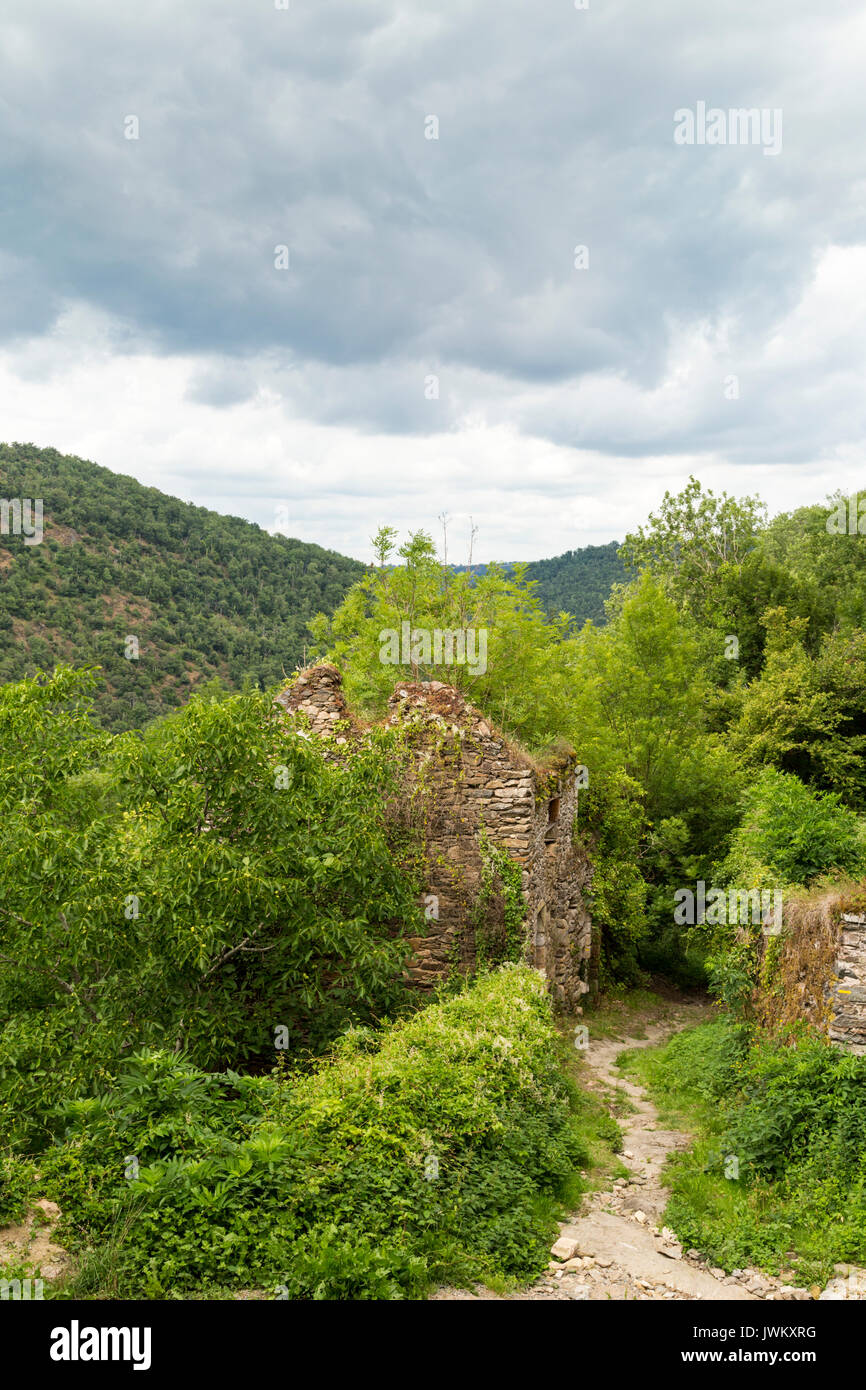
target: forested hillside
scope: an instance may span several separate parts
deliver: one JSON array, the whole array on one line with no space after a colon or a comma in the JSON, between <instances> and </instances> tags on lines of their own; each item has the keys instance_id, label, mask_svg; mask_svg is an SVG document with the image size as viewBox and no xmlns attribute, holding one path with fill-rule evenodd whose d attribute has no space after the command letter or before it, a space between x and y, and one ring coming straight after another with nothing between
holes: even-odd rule
<instances>
[{"instance_id":1,"label":"forested hillside","mask_svg":"<svg viewBox=\"0 0 866 1390\"><path fill-rule=\"evenodd\" d=\"M532 561L527 568L527 578L537 581L536 595L544 609L553 614L563 611L570 613L580 627L588 618L597 624L605 622L605 603L614 584L626 582L627 572L619 554L619 542L612 541L605 545L591 545L571 550L551 559Z\"/></svg>"},{"instance_id":2,"label":"forested hillside","mask_svg":"<svg viewBox=\"0 0 866 1390\"><path fill-rule=\"evenodd\" d=\"M254 524L188 504L90 462L30 445L0 445L0 495L7 498L43 498L44 540L26 547L22 535L0 534L0 681L15 680L61 661L100 664L105 677L96 698L96 711L107 729L134 728L186 701L192 689L215 676L232 688L240 688L246 679L271 685L303 659L307 619L319 610L331 611L363 572L362 563L315 545L269 534Z\"/></svg>"},{"instance_id":3,"label":"forested hillside","mask_svg":"<svg viewBox=\"0 0 866 1390\"><path fill-rule=\"evenodd\" d=\"M61 661L102 666L104 679L96 698L96 713L105 727L116 731L137 727L185 702L192 690L214 677L233 690L246 682L271 685L303 660L309 640L307 621L318 612L331 613L364 572L363 563L319 546L267 533L255 524L189 504L88 461L31 445L0 445L0 495L6 498L43 498L44 540L25 546L22 535L0 534L0 682L16 680ZM612 583L625 578L615 542L528 564L526 577L538 580L537 599L549 612L569 611L580 625L587 617L599 622Z\"/></svg>"},{"instance_id":4,"label":"forested hillside","mask_svg":"<svg viewBox=\"0 0 866 1390\"><path fill-rule=\"evenodd\" d=\"M627 571L618 554L620 542L612 541L604 545L590 545L570 550L557 557L529 562L519 566L514 562L507 562L497 567L513 578L518 570L524 574L525 579L536 583L535 595L542 608L552 616L564 611L572 615L578 627L588 619L598 624L605 622L605 603L614 584L626 582ZM484 565L474 565L473 572L481 577L491 567ZM453 565L455 573L465 573L469 566Z\"/></svg>"}]
</instances>

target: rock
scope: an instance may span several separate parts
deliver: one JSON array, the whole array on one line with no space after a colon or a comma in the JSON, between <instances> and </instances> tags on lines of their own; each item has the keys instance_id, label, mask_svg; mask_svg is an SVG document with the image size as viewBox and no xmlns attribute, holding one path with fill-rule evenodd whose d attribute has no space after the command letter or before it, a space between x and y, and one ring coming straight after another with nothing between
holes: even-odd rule
<instances>
[{"instance_id":1,"label":"rock","mask_svg":"<svg viewBox=\"0 0 866 1390\"><path fill-rule=\"evenodd\" d=\"M724 1270L717 1267L711 1267L709 1273L715 1278L719 1280L724 1280L726 1276Z\"/></svg>"},{"instance_id":2,"label":"rock","mask_svg":"<svg viewBox=\"0 0 866 1390\"><path fill-rule=\"evenodd\" d=\"M596 1265L601 1268L604 1269L612 1267L613 1263L613 1259L606 1257L596 1257Z\"/></svg>"},{"instance_id":3,"label":"rock","mask_svg":"<svg viewBox=\"0 0 866 1390\"><path fill-rule=\"evenodd\" d=\"M633 1214L634 1220L641 1224L646 1224L647 1220L647 1216L642 1210L638 1209Z\"/></svg>"},{"instance_id":4,"label":"rock","mask_svg":"<svg viewBox=\"0 0 866 1390\"><path fill-rule=\"evenodd\" d=\"M818 1301L846 1301L848 1297L846 1282L841 1279L835 1279L830 1281L822 1292L818 1296Z\"/></svg>"},{"instance_id":5,"label":"rock","mask_svg":"<svg viewBox=\"0 0 866 1390\"><path fill-rule=\"evenodd\" d=\"M675 1241L672 1242L662 1239L658 1242L656 1247L659 1253L673 1260L680 1260L684 1257L681 1245Z\"/></svg>"},{"instance_id":6,"label":"rock","mask_svg":"<svg viewBox=\"0 0 866 1390\"><path fill-rule=\"evenodd\" d=\"M838 1275L827 1284L826 1288L817 1295L819 1301L857 1301L866 1300L866 1271L853 1266L842 1266L843 1270L848 1271L843 1275ZM815 1296L814 1289L811 1295Z\"/></svg>"},{"instance_id":7,"label":"rock","mask_svg":"<svg viewBox=\"0 0 866 1390\"><path fill-rule=\"evenodd\" d=\"M634 1156L633 1152L628 1150L622 1150L622 1156L628 1159L632 1159Z\"/></svg>"},{"instance_id":8,"label":"rock","mask_svg":"<svg viewBox=\"0 0 866 1390\"><path fill-rule=\"evenodd\" d=\"M849 1264L840 1264L834 1266L836 1274L847 1281L849 1297L866 1297L866 1269Z\"/></svg>"},{"instance_id":9,"label":"rock","mask_svg":"<svg viewBox=\"0 0 866 1390\"><path fill-rule=\"evenodd\" d=\"M572 1259L578 1252L579 1246L579 1242L575 1239L571 1237L561 1236L551 1248L551 1254L556 1260L564 1261Z\"/></svg>"},{"instance_id":10,"label":"rock","mask_svg":"<svg viewBox=\"0 0 866 1390\"><path fill-rule=\"evenodd\" d=\"M752 1275L745 1282L745 1286L748 1291L757 1294L765 1293L773 1287L767 1280L759 1276Z\"/></svg>"}]
</instances>

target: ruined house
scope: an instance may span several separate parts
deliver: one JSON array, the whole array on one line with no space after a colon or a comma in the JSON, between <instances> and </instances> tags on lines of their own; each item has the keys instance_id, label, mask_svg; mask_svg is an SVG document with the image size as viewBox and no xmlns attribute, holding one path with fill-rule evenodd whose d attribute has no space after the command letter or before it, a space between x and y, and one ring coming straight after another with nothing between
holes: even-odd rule
<instances>
[{"instance_id":1,"label":"ruined house","mask_svg":"<svg viewBox=\"0 0 866 1390\"><path fill-rule=\"evenodd\" d=\"M423 893L426 933L412 939L411 978L422 989L458 970L506 959L524 959L543 972L558 1003L573 1009L584 994L596 988L598 945L585 900L592 873L586 855L573 839L581 781L574 753L563 750L539 765L512 744L453 687L433 682L398 682L388 703L386 725L403 729L409 749L418 822L424 837L427 882ZM340 673L331 665L318 665L304 671L276 698L286 711L302 718L316 735L333 741L334 756L351 756L351 744L364 730L346 706Z\"/></svg>"}]
</instances>

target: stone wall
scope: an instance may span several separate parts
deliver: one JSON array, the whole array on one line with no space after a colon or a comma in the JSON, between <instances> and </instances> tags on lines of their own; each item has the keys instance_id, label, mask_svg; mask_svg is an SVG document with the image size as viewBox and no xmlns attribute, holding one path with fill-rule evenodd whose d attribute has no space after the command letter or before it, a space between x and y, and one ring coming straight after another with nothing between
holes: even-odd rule
<instances>
[{"instance_id":1,"label":"stone wall","mask_svg":"<svg viewBox=\"0 0 866 1390\"><path fill-rule=\"evenodd\" d=\"M754 999L758 1020L770 1030L803 1020L837 1044L859 1055L866 1054L866 916L860 899L855 901L838 891L827 890L786 903L781 936L763 938L761 981Z\"/></svg>"},{"instance_id":2,"label":"stone wall","mask_svg":"<svg viewBox=\"0 0 866 1390\"><path fill-rule=\"evenodd\" d=\"M434 682L399 682L388 704L387 725L402 728L412 754L414 814L422 823L428 870L424 898L427 933L412 940L411 977L420 987L429 987L455 969L470 970L483 958L495 960L508 950L505 906L512 891L499 869L496 852L504 850L517 867L525 906L519 953L544 973L558 1002L573 1009L590 987L592 927L584 896L592 876L588 860L574 845L572 833L578 800L574 755L566 752L539 766L513 745L453 687ZM315 733L345 744L362 732L347 710L337 669L322 665L303 672L279 698L286 711L305 715Z\"/></svg>"},{"instance_id":3,"label":"stone wall","mask_svg":"<svg viewBox=\"0 0 866 1390\"><path fill-rule=\"evenodd\" d=\"M866 1055L866 913L841 913L839 939L834 975L829 983L830 1007L829 1037L858 1055Z\"/></svg>"},{"instance_id":4,"label":"stone wall","mask_svg":"<svg viewBox=\"0 0 866 1390\"><path fill-rule=\"evenodd\" d=\"M323 664L300 673L291 684L278 694L275 701L292 714L301 714L305 716L312 731L321 736L334 736L337 744L347 744L348 733L355 727L342 692L342 676L334 666Z\"/></svg>"}]
</instances>

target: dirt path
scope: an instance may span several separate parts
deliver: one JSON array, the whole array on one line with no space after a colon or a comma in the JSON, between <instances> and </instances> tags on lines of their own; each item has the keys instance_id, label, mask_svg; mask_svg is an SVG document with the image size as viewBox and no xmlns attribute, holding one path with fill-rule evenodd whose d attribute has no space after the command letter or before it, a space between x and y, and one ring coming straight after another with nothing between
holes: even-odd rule
<instances>
[{"instance_id":1,"label":"dirt path","mask_svg":"<svg viewBox=\"0 0 866 1390\"><path fill-rule=\"evenodd\" d=\"M723 1270L711 1270L696 1252L684 1252L674 1233L662 1226L662 1214L670 1194L661 1184L661 1171L669 1153L689 1146L689 1135L660 1127L658 1112L641 1087L624 1078L615 1066L617 1056L625 1050L653 1046L691 1023L698 1023L709 1014L705 1005L682 1002L661 1022L647 1022L641 1029L644 1037L591 1038L585 1056L588 1072L582 1079L587 1089L624 1095L635 1109L617 1119L623 1132L623 1150L619 1157L631 1176L617 1179L606 1190L587 1194L579 1212L562 1224L549 1270L534 1284L510 1296L513 1300L736 1300L810 1298L809 1291L791 1288L757 1270L743 1270L727 1277ZM475 1292L442 1289L432 1296L439 1299L492 1299L500 1296L479 1287Z\"/></svg>"}]
</instances>

